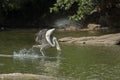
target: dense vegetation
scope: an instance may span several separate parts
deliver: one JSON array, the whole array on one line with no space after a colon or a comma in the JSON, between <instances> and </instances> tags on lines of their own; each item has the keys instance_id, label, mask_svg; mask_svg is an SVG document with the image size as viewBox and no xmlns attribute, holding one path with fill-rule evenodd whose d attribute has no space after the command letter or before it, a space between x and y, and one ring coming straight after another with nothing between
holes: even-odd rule
<instances>
[{"instance_id":1,"label":"dense vegetation","mask_svg":"<svg viewBox=\"0 0 120 80\"><path fill-rule=\"evenodd\" d=\"M97 23L102 25L105 26L113 26L118 27L120 22L120 13L119 15L120 11L120 0L57 0L57 1L54 5L54 7L50 8L50 11L53 12L57 12L63 10L68 10L74 5L76 5L76 7L74 7L78 9L75 9L75 13L70 16L70 19L77 20L81 20L85 19L85 22Z\"/></svg>"},{"instance_id":2,"label":"dense vegetation","mask_svg":"<svg viewBox=\"0 0 120 80\"><path fill-rule=\"evenodd\" d=\"M116 7L118 4L120 0L57 0L57 1L54 5L54 7L50 9L51 12L54 11L56 12L60 10L61 9L67 10L71 8L71 5L72 7L75 3L77 5L77 9L75 13L71 18L77 20L81 20L81 19L85 17L83 16L90 14L90 12L94 10L95 9L103 12L104 13L108 13L107 10L108 9L114 7Z\"/></svg>"},{"instance_id":3,"label":"dense vegetation","mask_svg":"<svg viewBox=\"0 0 120 80\"><path fill-rule=\"evenodd\" d=\"M109 26L117 26L118 28L120 21L119 23L120 13L120 0L0 0L0 26L11 27L36 27L45 26L44 23L44 19L46 19L45 17L55 13L52 12L57 12L58 15L60 12L65 13L67 10L68 17L70 17L70 19L77 20L84 20L86 24L87 23L97 23ZM51 12L53 13L48 13ZM42 23L44 24L41 24Z\"/></svg>"}]
</instances>

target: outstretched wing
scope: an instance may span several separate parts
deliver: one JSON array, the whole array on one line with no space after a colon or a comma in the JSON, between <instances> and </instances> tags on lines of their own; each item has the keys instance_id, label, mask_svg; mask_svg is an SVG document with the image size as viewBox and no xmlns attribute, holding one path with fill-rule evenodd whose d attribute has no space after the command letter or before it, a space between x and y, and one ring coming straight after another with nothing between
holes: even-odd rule
<instances>
[{"instance_id":1,"label":"outstretched wing","mask_svg":"<svg viewBox=\"0 0 120 80\"><path fill-rule=\"evenodd\" d=\"M55 46L51 41L50 36L51 38L51 35L55 29L54 27L53 29L49 29L46 33L46 40L51 46Z\"/></svg>"},{"instance_id":2,"label":"outstretched wing","mask_svg":"<svg viewBox=\"0 0 120 80\"><path fill-rule=\"evenodd\" d=\"M37 34L35 41L40 44L45 43L46 39L45 37L47 30L48 29L44 29L40 30Z\"/></svg>"}]
</instances>

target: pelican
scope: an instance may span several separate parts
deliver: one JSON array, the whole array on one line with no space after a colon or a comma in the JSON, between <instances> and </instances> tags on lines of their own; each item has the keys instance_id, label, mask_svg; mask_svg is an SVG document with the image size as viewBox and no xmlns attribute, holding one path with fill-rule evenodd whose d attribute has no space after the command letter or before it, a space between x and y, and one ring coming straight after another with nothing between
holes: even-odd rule
<instances>
[{"instance_id":1,"label":"pelican","mask_svg":"<svg viewBox=\"0 0 120 80\"><path fill-rule=\"evenodd\" d=\"M54 27L53 29L49 29L49 30L46 29L40 30L38 34L37 35L36 39L34 40L39 44L37 45L33 45L33 47L39 48L41 53L42 53L43 56L45 56L43 51L44 51L45 48L52 47L56 47L57 51L61 51L61 49L58 42L56 37L53 37L52 40L50 39L52 34L55 29Z\"/></svg>"}]
</instances>

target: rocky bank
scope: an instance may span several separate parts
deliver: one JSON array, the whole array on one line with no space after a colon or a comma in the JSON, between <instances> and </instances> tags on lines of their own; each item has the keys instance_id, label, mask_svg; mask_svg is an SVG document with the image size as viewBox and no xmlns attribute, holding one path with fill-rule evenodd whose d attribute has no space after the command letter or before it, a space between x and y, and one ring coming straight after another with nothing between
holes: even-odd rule
<instances>
[{"instance_id":1,"label":"rocky bank","mask_svg":"<svg viewBox=\"0 0 120 80\"><path fill-rule=\"evenodd\" d=\"M109 34L100 36L96 36L82 37L77 38L71 37L67 37L59 39L60 42L73 44L82 45L119 45L120 43L120 33L116 33L114 34Z\"/></svg>"}]
</instances>

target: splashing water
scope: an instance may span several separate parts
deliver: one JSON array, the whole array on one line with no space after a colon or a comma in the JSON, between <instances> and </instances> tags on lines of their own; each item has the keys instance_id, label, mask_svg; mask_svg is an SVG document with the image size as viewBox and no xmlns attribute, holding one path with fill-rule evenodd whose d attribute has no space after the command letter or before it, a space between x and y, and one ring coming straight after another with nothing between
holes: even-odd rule
<instances>
[{"instance_id":1,"label":"splashing water","mask_svg":"<svg viewBox=\"0 0 120 80\"><path fill-rule=\"evenodd\" d=\"M13 54L14 55L4 55L4 57L8 56L9 58L9 56L14 58L15 59L21 59L19 60L26 59L35 59L42 58L40 59L45 58L50 59L55 58L59 59L60 57L61 52L59 52L61 51L57 52L57 56L56 57L42 56L40 52L37 52L37 50L32 48L28 49L28 50L24 48L24 49L19 50L18 52L14 51Z\"/></svg>"},{"instance_id":2,"label":"splashing water","mask_svg":"<svg viewBox=\"0 0 120 80\"><path fill-rule=\"evenodd\" d=\"M16 58L25 59L26 58L30 58L34 59L35 58L39 58L39 55L37 54L36 53L33 49L34 48L29 48L31 49L26 50L28 49L22 49L17 52L15 50L13 53L13 57Z\"/></svg>"}]
</instances>

